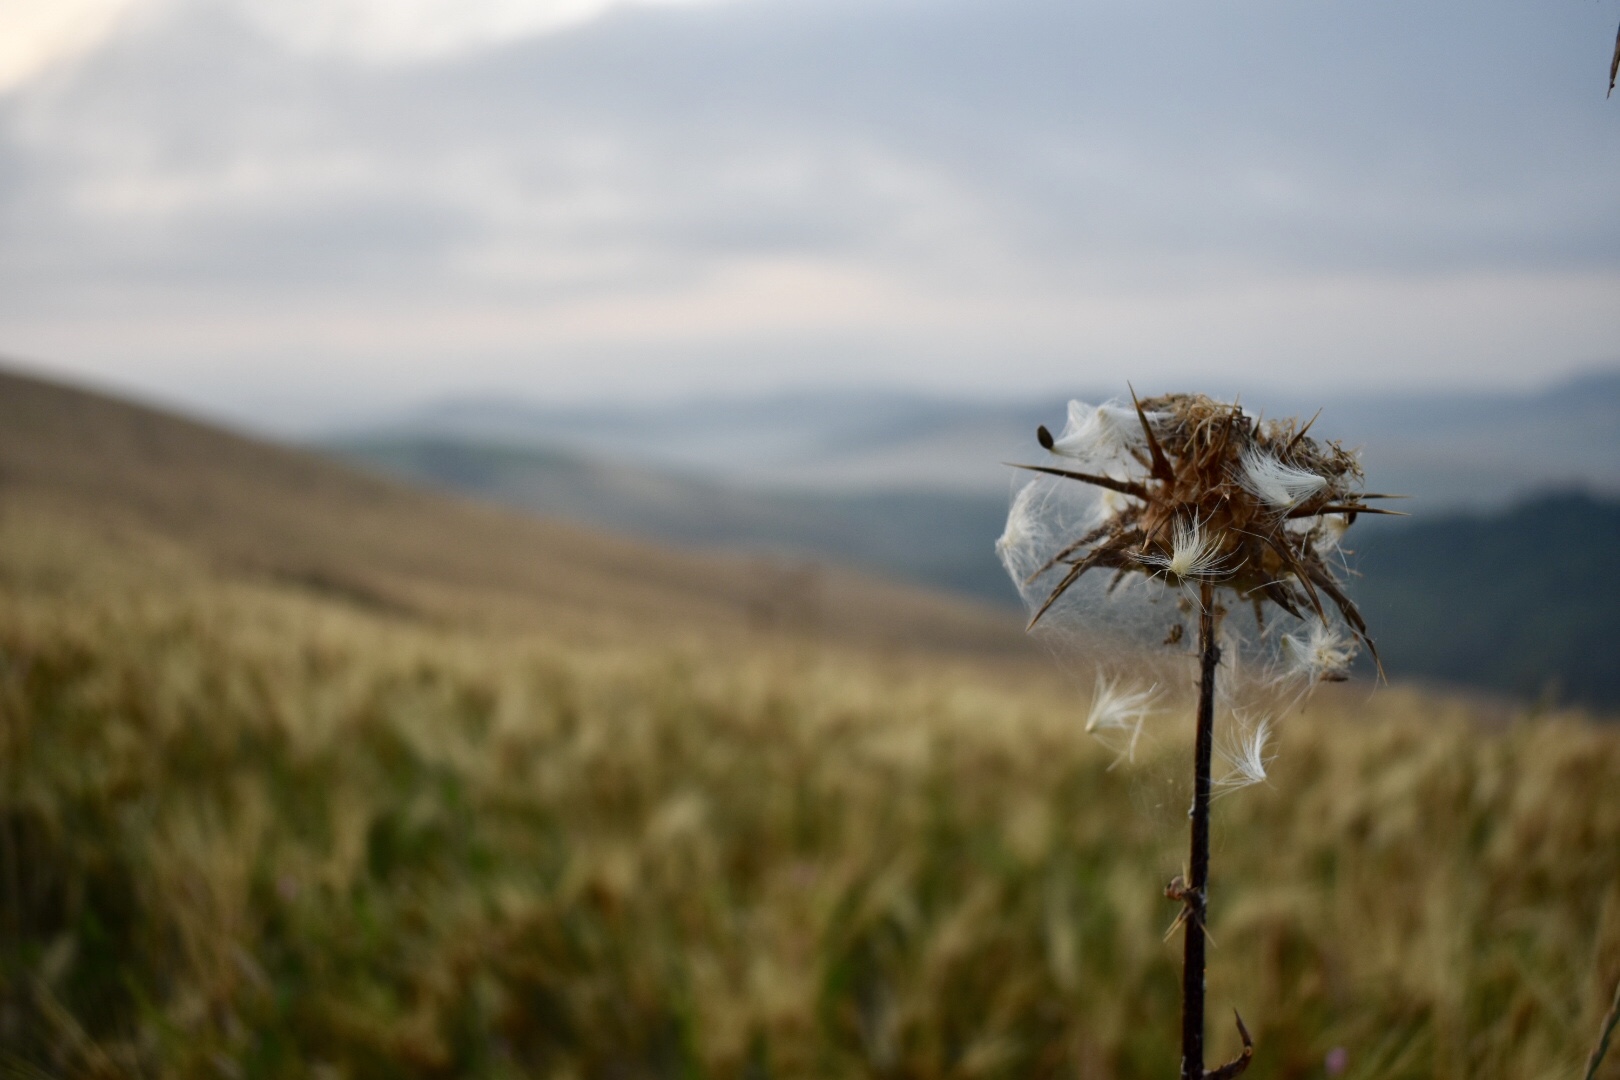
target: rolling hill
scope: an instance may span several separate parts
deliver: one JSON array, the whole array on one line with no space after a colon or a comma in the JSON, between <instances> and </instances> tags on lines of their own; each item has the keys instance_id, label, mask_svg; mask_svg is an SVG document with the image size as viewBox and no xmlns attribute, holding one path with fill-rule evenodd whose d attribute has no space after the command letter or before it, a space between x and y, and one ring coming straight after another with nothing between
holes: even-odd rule
<instances>
[{"instance_id":1,"label":"rolling hill","mask_svg":"<svg viewBox=\"0 0 1620 1080\"><path fill-rule=\"evenodd\" d=\"M378 437L328 442L323 449L343 459L423 485L658 541L712 550L755 553L855 567L890 579L948 591L1007 608L1018 601L993 551L992 542L1004 526L1006 495L921 489L836 491L750 488L679 470L628 465L571 451L435 437Z\"/></svg>"},{"instance_id":2,"label":"rolling hill","mask_svg":"<svg viewBox=\"0 0 1620 1080\"><path fill-rule=\"evenodd\" d=\"M595 530L429 492L339 465L316 454L259 442L158 410L0 370L0 511L14 519L42 516L116 544L158 543L194 559L210 572L303 588L363 606L439 620L461 620L529 630L566 630L611 636L638 627L673 637L692 632L750 633L774 627L856 644L1008 654L1028 653L1014 619L1001 612L844 572L770 559L687 554Z\"/></svg>"}]
</instances>

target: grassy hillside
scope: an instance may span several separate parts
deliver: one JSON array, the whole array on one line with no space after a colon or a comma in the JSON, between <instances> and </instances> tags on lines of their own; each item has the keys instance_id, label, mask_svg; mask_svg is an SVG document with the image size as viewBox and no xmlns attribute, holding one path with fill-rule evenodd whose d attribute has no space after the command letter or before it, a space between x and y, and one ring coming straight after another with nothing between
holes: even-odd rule
<instances>
[{"instance_id":1,"label":"grassy hillside","mask_svg":"<svg viewBox=\"0 0 1620 1080\"><path fill-rule=\"evenodd\" d=\"M545 627L614 638L643 627L664 636L719 632L745 635L780 629L864 645L1029 655L1028 647L1010 615L832 570L811 571L782 561L692 556L567 524L433 495L333 464L313 454L268 445L124 402L0 371L0 513L47 516L135 544L159 544L201 561L225 576L298 585L362 607L425 619L526 629Z\"/></svg>"},{"instance_id":2,"label":"grassy hillside","mask_svg":"<svg viewBox=\"0 0 1620 1080\"><path fill-rule=\"evenodd\" d=\"M967 630L936 630L937 649L884 647L850 615L828 614L815 632L764 630L726 592L734 564L690 560L419 496L103 402L102 460L31 411L35 447L56 438L60 462L5 436L0 509L0 1065L28 1077L1161 1077L1173 1074L1178 945L1162 939L1175 910L1161 892L1184 858L1183 729L1168 724L1121 767L1076 730L1086 692L1010 653L967 653ZM1463 705L1409 692L1324 694L1283 730L1270 784L1217 802L1211 1004L1240 1007L1260 1046L1251 1078L1321 1077L1326 1053L1344 1047L1350 1078L1568 1078L1586 1053L1620 965L1620 733L1555 716L1483 728ZM928 603L898 592L881 631L898 634ZM515 554L529 544L550 562L525 578ZM597 597L553 579L603 573ZM218 515L249 495L248 528ZM1230 1052L1236 1036L1216 1021L1215 1051ZM344 588L288 569L343 575Z\"/></svg>"},{"instance_id":3,"label":"grassy hillside","mask_svg":"<svg viewBox=\"0 0 1620 1080\"><path fill-rule=\"evenodd\" d=\"M1161 939L1174 910L1159 894L1183 860L1182 746L1172 730L1121 769L1077 732L1075 696L1059 683L998 680L977 669L797 647L606 646L427 626L280 586L225 583L11 522L0 536L0 926L0 1046L52 1076L1164 1076L1172 1073L1177 947ZM1481 732L1458 707L1393 692L1324 700L1285 731L1271 784L1218 803L1212 1000L1239 1006L1260 1042L1253 1077L1313 1076L1330 1048L1349 1048L1352 1077L1566 1077L1587 1046L1620 958L1620 738L1565 719Z\"/></svg>"}]
</instances>

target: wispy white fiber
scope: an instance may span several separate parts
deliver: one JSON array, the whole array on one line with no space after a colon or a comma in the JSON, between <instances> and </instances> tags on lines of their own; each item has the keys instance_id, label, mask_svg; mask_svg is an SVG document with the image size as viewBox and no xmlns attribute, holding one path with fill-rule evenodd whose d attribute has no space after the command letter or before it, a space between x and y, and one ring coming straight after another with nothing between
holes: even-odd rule
<instances>
[{"instance_id":1,"label":"wispy white fiber","mask_svg":"<svg viewBox=\"0 0 1620 1080\"><path fill-rule=\"evenodd\" d=\"M1103 489L1099 493L1094 503L1092 514L1092 523L1101 524L1118 516L1136 502L1131 496L1109 489Z\"/></svg>"},{"instance_id":2,"label":"wispy white fiber","mask_svg":"<svg viewBox=\"0 0 1620 1080\"><path fill-rule=\"evenodd\" d=\"M1313 683L1326 679L1343 678L1359 650L1356 641L1334 628L1319 622L1313 622L1308 631L1284 636L1281 641L1282 667L1281 678L1304 678Z\"/></svg>"},{"instance_id":3,"label":"wispy white fiber","mask_svg":"<svg viewBox=\"0 0 1620 1080\"><path fill-rule=\"evenodd\" d=\"M1045 561L1048 530L1041 520L1042 487L1036 483L1029 483L1020 488L1014 496L1002 535L994 544L997 555L1015 582L1021 583Z\"/></svg>"},{"instance_id":4,"label":"wispy white fiber","mask_svg":"<svg viewBox=\"0 0 1620 1080\"><path fill-rule=\"evenodd\" d=\"M1126 686L1099 674L1085 730L1118 751L1118 760L1134 760L1134 754L1145 720L1155 711L1154 707L1163 690L1156 684Z\"/></svg>"},{"instance_id":5,"label":"wispy white fiber","mask_svg":"<svg viewBox=\"0 0 1620 1080\"><path fill-rule=\"evenodd\" d=\"M1239 481L1244 488L1269 505L1282 510L1293 509L1327 487L1327 480L1321 475L1286 464L1266 452L1251 447L1242 455Z\"/></svg>"},{"instance_id":6,"label":"wispy white fiber","mask_svg":"<svg viewBox=\"0 0 1620 1080\"><path fill-rule=\"evenodd\" d=\"M1350 525L1345 514L1327 514L1287 522L1290 535L1298 537L1309 537L1318 551L1324 553L1339 552Z\"/></svg>"},{"instance_id":7,"label":"wispy white fiber","mask_svg":"<svg viewBox=\"0 0 1620 1080\"><path fill-rule=\"evenodd\" d=\"M1316 540L1318 547L1327 550L1337 550L1351 525L1347 515L1329 514L1317 518L1320 524Z\"/></svg>"},{"instance_id":8,"label":"wispy white fiber","mask_svg":"<svg viewBox=\"0 0 1620 1080\"><path fill-rule=\"evenodd\" d=\"M1145 441L1140 419L1135 408L1112 401L1095 406L1074 399L1069 403L1067 423L1061 434L1056 437L1051 450L1053 454L1099 465L1105 464L1126 454L1134 447L1142 445ZM1147 413L1149 423L1156 423L1161 414Z\"/></svg>"},{"instance_id":9,"label":"wispy white fiber","mask_svg":"<svg viewBox=\"0 0 1620 1080\"><path fill-rule=\"evenodd\" d=\"M1209 579L1225 572L1227 559L1221 555L1223 539L1222 533L1206 531L1193 517L1178 518L1173 527L1170 553L1148 552L1138 556L1143 563L1158 568L1171 577L1181 581Z\"/></svg>"},{"instance_id":10,"label":"wispy white fiber","mask_svg":"<svg viewBox=\"0 0 1620 1080\"><path fill-rule=\"evenodd\" d=\"M1215 751L1228 770L1224 775L1212 781L1215 786L1228 792L1263 782L1267 779L1267 767L1275 755L1270 752L1269 745L1272 729L1270 716L1262 716L1256 721L1240 710L1234 710L1232 714L1232 728L1225 737L1217 740Z\"/></svg>"}]
</instances>

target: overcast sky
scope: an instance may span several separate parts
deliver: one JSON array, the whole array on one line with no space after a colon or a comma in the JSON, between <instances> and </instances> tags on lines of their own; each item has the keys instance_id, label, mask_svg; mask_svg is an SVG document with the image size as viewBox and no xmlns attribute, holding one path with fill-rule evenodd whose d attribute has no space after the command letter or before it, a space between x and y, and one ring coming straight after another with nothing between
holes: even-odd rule
<instances>
[{"instance_id":1,"label":"overcast sky","mask_svg":"<svg viewBox=\"0 0 1620 1080\"><path fill-rule=\"evenodd\" d=\"M1102 385L1198 390L1209 379L1332 388L1537 385L1579 370L1620 365L1620 99L1603 99L1620 2L1606 0L234 0L0 0L0 355L289 431L456 392L603 401L857 384L1012 397Z\"/></svg>"}]
</instances>

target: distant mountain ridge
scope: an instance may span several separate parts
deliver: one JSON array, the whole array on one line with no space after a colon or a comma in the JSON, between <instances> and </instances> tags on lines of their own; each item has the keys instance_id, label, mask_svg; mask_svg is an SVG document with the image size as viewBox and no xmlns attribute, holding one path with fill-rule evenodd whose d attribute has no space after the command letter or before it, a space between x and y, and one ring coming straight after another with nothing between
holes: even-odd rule
<instances>
[{"instance_id":1,"label":"distant mountain ridge","mask_svg":"<svg viewBox=\"0 0 1620 1080\"><path fill-rule=\"evenodd\" d=\"M1563 491L1524 501L1504 513L1456 515L1415 521L1374 533L1358 543L1353 593L1375 631L1393 672L1503 691L1520 696L1613 709L1620 707L1620 655L1612 635L1620 605L1620 580L1613 568L1620 551L1620 501Z\"/></svg>"},{"instance_id":2,"label":"distant mountain ridge","mask_svg":"<svg viewBox=\"0 0 1620 1080\"><path fill-rule=\"evenodd\" d=\"M446 400L363 431L338 433L324 442L431 437L479 444L565 451L641 468L672 469L724 481L774 489L847 490L857 488L904 487L983 492L999 490L997 461L1018 453L1038 423L1051 422L1048 408L1023 404L994 405L900 393L822 392L740 399L697 399L655 408L561 407L479 399Z\"/></svg>"},{"instance_id":3,"label":"distant mountain ridge","mask_svg":"<svg viewBox=\"0 0 1620 1080\"><path fill-rule=\"evenodd\" d=\"M415 481L557 517L572 517L699 548L773 554L758 560L675 551L586 528L433 496L333 465L313 454L266 444L126 402L0 371L0 516L72 521L104 538L152 537L190 553L216 572L320 592L370 608L430 618L501 617L536 626L624 621L748 628L812 585L818 626L849 641L935 643L962 650L1022 648L1013 618L841 572L845 563L1011 605L1014 596L993 556L1011 478L999 471L999 492L899 489L765 491L701 475L590 459L583 454L425 437L359 440L338 448L350 458ZM1364 523L1352 534L1360 573L1351 590L1366 609L1393 678L1427 678L1620 710L1620 670L1608 631L1620 598L1611 565L1620 551L1620 500L1600 489L1539 496L1487 510L1453 514L1416 499L1410 521ZM1531 399L1457 399L1436 412L1417 400L1390 405L1380 419L1414 447L1445 447L1453 459L1495 438L1498 455L1604 463L1617 432L1602 429L1620 392L1620 378L1606 376ZM874 432L889 405L846 418L845 430ZM612 436L637 449L657 442L621 419Z\"/></svg>"},{"instance_id":4,"label":"distant mountain ridge","mask_svg":"<svg viewBox=\"0 0 1620 1080\"><path fill-rule=\"evenodd\" d=\"M1390 673L1611 710L1620 708L1620 667L1601 632L1620 603L1615 577L1603 571L1620 553L1620 499L1592 492L1568 491L1471 512L1433 508L1420 499L1404 504L1414 518L1363 520L1352 534L1353 595L1364 604ZM1007 495L933 490L762 490L699 475L598 460L575 453L442 437L356 439L330 448L351 460L421 482L545 514L571 518L698 548L761 552L800 560L851 565L895 579L956 591L1011 608L1019 602L992 550L1006 517ZM1572 416L1607 409L1600 393L1542 406ZM1444 440L1448 427L1440 423L1411 437L1414 443ZM1424 418L1416 405L1387 418L1392 425Z\"/></svg>"},{"instance_id":5,"label":"distant mountain ridge","mask_svg":"<svg viewBox=\"0 0 1620 1080\"><path fill-rule=\"evenodd\" d=\"M889 392L852 391L730 399L699 399L658 407L567 407L472 399L440 402L368 429L335 434L325 442L427 438L573 454L643 469L679 471L731 484L772 490L839 491L923 490L1005 496L1010 482L1001 461L1027 459L1037 452L1032 435L1037 424L1061 427L1067 400L985 402ZM1243 393L1247 406L1269 415L1310 415L1322 409L1316 432L1361 448L1368 476L1379 489L1412 493L1428 508L1503 506L1520 496L1552 487L1578 487L1620 495L1620 371L1602 371L1534 393L1480 392L1306 395L1278 392ZM1073 396L1095 401L1128 394L1123 386L1076 388Z\"/></svg>"}]
</instances>

